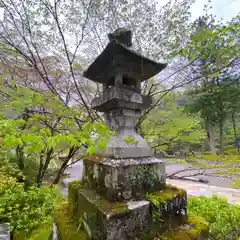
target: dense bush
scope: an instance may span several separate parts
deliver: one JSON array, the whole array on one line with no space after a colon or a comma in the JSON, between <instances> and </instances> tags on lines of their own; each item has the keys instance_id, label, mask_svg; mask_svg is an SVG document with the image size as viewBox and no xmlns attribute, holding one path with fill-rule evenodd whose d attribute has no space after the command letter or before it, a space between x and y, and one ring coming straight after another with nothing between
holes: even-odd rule
<instances>
[{"instance_id":1,"label":"dense bush","mask_svg":"<svg viewBox=\"0 0 240 240\"><path fill-rule=\"evenodd\" d=\"M14 172L6 172L6 168L2 167L0 169L0 222L10 222L12 232L22 231L29 232L35 228L42 224L48 223L51 219L50 213L52 212L57 194L56 190L53 188L44 188L30 187L26 189L20 177L21 176L20 172L16 177Z\"/></svg>"},{"instance_id":2,"label":"dense bush","mask_svg":"<svg viewBox=\"0 0 240 240\"><path fill-rule=\"evenodd\" d=\"M198 197L190 198L188 202L189 210L189 215L193 214L195 215L204 217L210 224L210 240L234 240L240 238L240 205L230 205L225 199L215 196L211 198L202 197Z\"/></svg>"}]
</instances>

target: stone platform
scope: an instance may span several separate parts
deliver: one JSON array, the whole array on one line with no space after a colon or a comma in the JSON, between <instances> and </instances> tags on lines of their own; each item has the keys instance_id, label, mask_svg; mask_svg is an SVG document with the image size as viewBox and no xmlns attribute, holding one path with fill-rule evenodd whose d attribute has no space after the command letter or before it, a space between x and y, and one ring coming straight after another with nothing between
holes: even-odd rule
<instances>
[{"instance_id":1,"label":"stone platform","mask_svg":"<svg viewBox=\"0 0 240 240\"><path fill-rule=\"evenodd\" d=\"M108 201L92 190L81 188L80 189L78 185L70 184L69 195L69 201L71 204L72 211L74 212L75 217L82 218L82 224L85 230L88 234L90 239L103 240L121 240L134 239L136 233L146 231L151 222L150 209L150 202L145 200L139 201L113 202Z\"/></svg>"},{"instance_id":2,"label":"stone platform","mask_svg":"<svg viewBox=\"0 0 240 240\"><path fill-rule=\"evenodd\" d=\"M69 184L69 200L70 206L74 215L77 220L82 219L82 224L91 239L102 240L128 240L139 239L142 234L155 231L163 233L170 229L174 229L180 225L184 226L188 222L186 206L187 208L187 199L185 191L171 186L166 186L164 190L148 194L145 199L137 201L129 200L131 201L112 202L107 200L93 190L86 189L83 182L75 181Z\"/></svg>"},{"instance_id":3,"label":"stone platform","mask_svg":"<svg viewBox=\"0 0 240 240\"><path fill-rule=\"evenodd\" d=\"M86 182L88 188L94 190L105 198L110 201L133 200L138 200L142 199L146 196L147 192L158 191L164 188L166 180L165 177L165 166L163 161L159 159L153 157L121 159L111 159L98 156L93 156L85 159L84 162L84 176L83 181Z\"/></svg>"}]
</instances>

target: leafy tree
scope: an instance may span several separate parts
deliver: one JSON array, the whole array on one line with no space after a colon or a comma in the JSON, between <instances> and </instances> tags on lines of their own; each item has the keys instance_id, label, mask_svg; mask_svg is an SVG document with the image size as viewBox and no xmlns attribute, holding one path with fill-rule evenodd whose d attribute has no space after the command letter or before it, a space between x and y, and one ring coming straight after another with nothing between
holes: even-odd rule
<instances>
[{"instance_id":1,"label":"leafy tree","mask_svg":"<svg viewBox=\"0 0 240 240\"><path fill-rule=\"evenodd\" d=\"M2 80L1 91L4 97L1 105L2 113L2 117L0 121L1 130L0 135L1 139L1 143L4 148L6 155L15 148L18 161L18 167L23 171L27 166L27 159L32 159L38 165L35 181L38 185L41 185L50 163L55 158L63 151L67 152L67 158L62 162L56 177L53 182L55 185L72 157L77 154L80 158L89 155L95 154L97 150L105 151L106 143L110 135L108 128L104 123L95 121L91 123L88 116L83 112L81 107L70 108L64 105L56 96L51 93L40 93L12 82ZM6 118L4 109L11 110L18 118L12 119Z\"/></svg>"},{"instance_id":2,"label":"leafy tree","mask_svg":"<svg viewBox=\"0 0 240 240\"><path fill-rule=\"evenodd\" d=\"M163 99L161 103L161 107L154 109L147 117L143 122L141 126L142 133L145 137L150 143L156 152L161 151L175 152L179 151L183 151L187 153L194 150L200 150L204 137L204 133L199 120L196 118L187 115L184 111L184 101L181 95L174 93L166 95Z\"/></svg>"},{"instance_id":3,"label":"leafy tree","mask_svg":"<svg viewBox=\"0 0 240 240\"><path fill-rule=\"evenodd\" d=\"M223 153L224 147L224 125L228 117L234 112L236 112L236 105L240 103L238 98L240 89L239 83L237 79L228 79L230 78L225 79L218 77L214 82L214 80L205 87L191 92L189 93L192 95L190 103L186 105L186 110L193 114L200 114L201 119L206 119L211 122L215 126L219 126L219 135L220 149Z\"/></svg>"},{"instance_id":4,"label":"leafy tree","mask_svg":"<svg viewBox=\"0 0 240 240\"><path fill-rule=\"evenodd\" d=\"M230 83L222 84L223 80L225 79L231 78L231 72L236 71L239 58L239 45L237 42L237 36L239 32L239 16L223 26L221 23L216 23L214 17L206 13L206 15L198 19L194 24L195 31L192 35L190 40L186 47L179 52L184 56L187 57L189 61L193 61L196 67L196 71L194 74L199 80L195 85L196 90L192 91L192 106L189 112L196 113L200 113L200 115L204 120L211 150L214 154L216 151L215 147L214 125L218 124L220 137L220 149L223 150L223 131L224 123L226 119L231 101L229 98L227 99L226 93L230 93L232 88L227 90L226 87ZM197 92L199 96L195 96Z\"/></svg>"}]
</instances>

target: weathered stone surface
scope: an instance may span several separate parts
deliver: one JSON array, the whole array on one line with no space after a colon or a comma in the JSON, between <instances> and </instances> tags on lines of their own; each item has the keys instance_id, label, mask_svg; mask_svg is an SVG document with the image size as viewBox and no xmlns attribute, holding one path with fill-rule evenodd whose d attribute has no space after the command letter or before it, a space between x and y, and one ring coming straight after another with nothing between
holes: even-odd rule
<instances>
[{"instance_id":1,"label":"weathered stone surface","mask_svg":"<svg viewBox=\"0 0 240 240\"><path fill-rule=\"evenodd\" d=\"M183 224L187 224L187 195L185 190L174 187L167 185L166 185L165 189L157 192L149 193L147 199L151 201L153 216L153 225L156 225L156 227L160 232L162 231L166 231L166 229L173 229Z\"/></svg>"},{"instance_id":2,"label":"weathered stone surface","mask_svg":"<svg viewBox=\"0 0 240 240\"><path fill-rule=\"evenodd\" d=\"M82 189L78 189L76 193L75 201L73 201L73 197L71 197L70 201L74 210L78 217L82 217L84 227L86 231L90 235L91 239L102 240L123 240L134 239L134 236L140 231L147 231L147 227L150 226L151 221L150 210L150 205L149 201L131 201L123 203L117 202L113 203L106 200L102 197L92 190Z\"/></svg>"},{"instance_id":3,"label":"weathered stone surface","mask_svg":"<svg viewBox=\"0 0 240 240\"><path fill-rule=\"evenodd\" d=\"M102 153L101 154L114 159L130 158L149 157L153 155L153 153L151 149L147 143L136 131L136 127L137 119L140 115L140 111L128 109L115 109L105 114L106 121L110 128L118 133L111 137L107 144L107 148L106 152ZM129 142L125 140L129 138L133 140Z\"/></svg>"},{"instance_id":4,"label":"weathered stone surface","mask_svg":"<svg viewBox=\"0 0 240 240\"><path fill-rule=\"evenodd\" d=\"M140 135L133 131L132 131L127 130L122 132L116 136L112 136L110 140L108 141L107 145L107 149L105 153L103 153L105 156L110 157L114 159L121 159L126 158L124 159L133 158L138 158L149 157L153 156L153 152L149 146L146 142ZM137 144L131 143L127 143L125 139L130 138L137 142Z\"/></svg>"},{"instance_id":5,"label":"weathered stone surface","mask_svg":"<svg viewBox=\"0 0 240 240\"><path fill-rule=\"evenodd\" d=\"M127 47L131 47L132 45L132 32L128 29L123 28L120 28L116 29L113 33L109 33L108 35L109 41L117 40L120 43L127 46Z\"/></svg>"},{"instance_id":6,"label":"weathered stone surface","mask_svg":"<svg viewBox=\"0 0 240 240\"><path fill-rule=\"evenodd\" d=\"M84 181L90 189L93 189L110 201L114 201L134 199L141 199L145 197L147 192L156 191L163 189L165 185L165 176L166 178L164 162L162 160L150 157L149 158L131 159L110 159L102 157L94 156L90 158L84 159Z\"/></svg>"},{"instance_id":7,"label":"weathered stone surface","mask_svg":"<svg viewBox=\"0 0 240 240\"><path fill-rule=\"evenodd\" d=\"M126 46L126 44L121 44L117 39L113 39L115 40L110 41L107 46L104 50L89 67L84 73L85 77L99 83L105 83L112 84L111 80L115 77L116 73L122 73L131 84L135 79L143 81L148 79L157 74L165 68L167 64L158 63L138 54L134 51Z\"/></svg>"},{"instance_id":8,"label":"weathered stone surface","mask_svg":"<svg viewBox=\"0 0 240 240\"><path fill-rule=\"evenodd\" d=\"M151 102L151 97L142 95L134 90L135 89L124 89L123 86L119 87L113 86L110 88L108 88L104 90L101 96L94 98L92 102L91 103L91 107L96 110L102 112L106 112L117 107L118 108L139 109L145 109L150 106Z\"/></svg>"},{"instance_id":9,"label":"weathered stone surface","mask_svg":"<svg viewBox=\"0 0 240 240\"><path fill-rule=\"evenodd\" d=\"M0 240L10 240L10 224L8 223L2 223L4 224L0 224Z\"/></svg>"}]
</instances>

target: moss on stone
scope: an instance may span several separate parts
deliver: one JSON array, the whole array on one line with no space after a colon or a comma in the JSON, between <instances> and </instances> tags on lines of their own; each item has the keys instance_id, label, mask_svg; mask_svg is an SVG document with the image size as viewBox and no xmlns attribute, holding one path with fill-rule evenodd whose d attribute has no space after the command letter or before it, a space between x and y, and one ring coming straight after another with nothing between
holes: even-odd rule
<instances>
[{"instance_id":1,"label":"moss on stone","mask_svg":"<svg viewBox=\"0 0 240 240\"><path fill-rule=\"evenodd\" d=\"M184 196L186 192L185 191L185 190L178 188L174 186L168 185L167 185L164 187L166 188L161 191L150 193L147 194L147 199L152 202L152 204L156 206L167 203L167 202L172 200L178 196Z\"/></svg>"},{"instance_id":2,"label":"moss on stone","mask_svg":"<svg viewBox=\"0 0 240 240\"><path fill-rule=\"evenodd\" d=\"M129 211L128 207L125 203L117 202L112 203L104 199L100 199L95 202L98 207L103 210L106 214L110 214L111 215L125 213Z\"/></svg>"},{"instance_id":3,"label":"moss on stone","mask_svg":"<svg viewBox=\"0 0 240 240\"><path fill-rule=\"evenodd\" d=\"M84 159L87 160L98 162L103 161L105 159L104 156L98 155L93 155L92 156L88 156L88 157Z\"/></svg>"},{"instance_id":4,"label":"moss on stone","mask_svg":"<svg viewBox=\"0 0 240 240\"><path fill-rule=\"evenodd\" d=\"M111 202L107 200L95 192L96 191L86 189L82 189L78 192L84 196L83 199L87 198L92 204L89 206L95 210L99 210L105 214L110 216L112 215L116 215L124 213L127 213L129 210L127 204L126 204L122 202ZM85 204L84 203L78 202L79 207L83 207L81 206Z\"/></svg>"},{"instance_id":5,"label":"moss on stone","mask_svg":"<svg viewBox=\"0 0 240 240\"><path fill-rule=\"evenodd\" d=\"M71 214L71 212L67 203L63 203L57 207L54 213L54 220L57 226L59 232L60 240L88 240L88 236L87 235L81 228L81 226L77 226L81 224L75 222Z\"/></svg>"},{"instance_id":6,"label":"moss on stone","mask_svg":"<svg viewBox=\"0 0 240 240\"><path fill-rule=\"evenodd\" d=\"M69 183L69 188L74 189L76 189L84 187L84 182L79 180L75 180Z\"/></svg>"}]
</instances>

